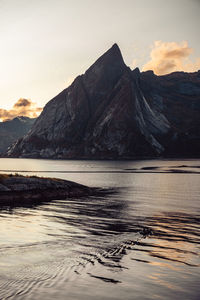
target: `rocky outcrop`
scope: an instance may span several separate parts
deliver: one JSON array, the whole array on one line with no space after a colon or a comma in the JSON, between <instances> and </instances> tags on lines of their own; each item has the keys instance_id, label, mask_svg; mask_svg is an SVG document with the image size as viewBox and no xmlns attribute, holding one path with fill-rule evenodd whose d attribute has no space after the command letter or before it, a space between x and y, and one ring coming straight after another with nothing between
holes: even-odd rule
<instances>
[{"instance_id":1,"label":"rocky outcrop","mask_svg":"<svg viewBox=\"0 0 200 300\"><path fill-rule=\"evenodd\" d=\"M32 157L39 158L110 159L154 157L173 155L185 155L189 156L199 154L200 146L200 79L199 72L193 73L176 72L165 76L157 76L150 72L140 73L139 68L132 71L124 63L119 47L115 44L88 69L85 74L77 77L72 84L49 102L46 106L29 133L10 148L7 156L14 157Z\"/></svg>"},{"instance_id":2,"label":"rocky outcrop","mask_svg":"<svg viewBox=\"0 0 200 300\"><path fill-rule=\"evenodd\" d=\"M11 120L3 122L0 122L0 154L6 152L7 148L12 145L15 141L27 134L28 132L32 126L36 119L27 117L20 116Z\"/></svg>"},{"instance_id":3,"label":"rocky outcrop","mask_svg":"<svg viewBox=\"0 0 200 300\"><path fill-rule=\"evenodd\" d=\"M42 201L46 201L54 199L65 199L71 197L76 197L92 195L100 193L100 189L90 188L86 186L70 181L52 178L42 178L34 176L30 177L26 177L19 175L14 175L0 174L0 206L5 205L29 204L36 203Z\"/></svg>"}]
</instances>

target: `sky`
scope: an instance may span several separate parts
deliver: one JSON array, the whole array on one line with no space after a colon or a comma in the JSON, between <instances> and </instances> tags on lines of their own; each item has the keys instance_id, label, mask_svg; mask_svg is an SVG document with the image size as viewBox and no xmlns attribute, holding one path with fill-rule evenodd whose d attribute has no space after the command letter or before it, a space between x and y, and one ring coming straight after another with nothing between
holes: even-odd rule
<instances>
[{"instance_id":1,"label":"sky","mask_svg":"<svg viewBox=\"0 0 200 300\"><path fill-rule=\"evenodd\" d=\"M200 0L84 0L36 0L32 1L22 0L0 0L0 116L1 121L5 115L19 113L20 103L25 104L24 109L29 109L28 115L39 113L45 104L70 84L75 77L85 72L88 67L101 55L115 43L119 45L126 64L132 68L138 67L142 70L152 69L156 74L160 75L176 71L185 71L192 72L200 69L200 37L199 33L200 23Z\"/></svg>"}]
</instances>

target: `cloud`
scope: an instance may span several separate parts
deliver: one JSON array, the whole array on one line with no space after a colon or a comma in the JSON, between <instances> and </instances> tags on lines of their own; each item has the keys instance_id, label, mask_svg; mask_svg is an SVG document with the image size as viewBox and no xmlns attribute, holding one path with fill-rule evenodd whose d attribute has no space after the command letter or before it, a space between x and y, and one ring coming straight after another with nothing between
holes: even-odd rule
<instances>
[{"instance_id":1,"label":"cloud","mask_svg":"<svg viewBox=\"0 0 200 300\"><path fill-rule=\"evenodd\" d=\"M38 116L38 115L42 110L42 108L36 107L36 104L30 100L22 98L20 98L13 106L13 108L9 110L1 109L0 110L0 118L2 121L6 121L14 118L18 116L26 116L32 118L34 118Z\"/></svg>"},{"instance_id":2,"label":"cloud","mask_svg":"<svg viewBox=\"0 0 200 300\"><path fill-rule=\"evenodd\" d=\"M173 42L169 42L155 41L152 49L150 54L151 60L144 65L142 69L144 71L148 70L152 70L158 75L163 75L171 72L178 71L194 72L200 69L200 56L194 63L188 58L193 51L193 49L189 47L187 41L184 41L180 43Z\"/></svg>"},{"instance_id":3,"label":"cloud","mask_svg":"<svg viewBox=\"0 0 200 300\"><path fill-rule=\"evenodd\" d=\"M15 103L13 107L15 108L20 107L30 107L33 103L29 100L22 98L20 99Z\"/></svg>"}]
</instances>

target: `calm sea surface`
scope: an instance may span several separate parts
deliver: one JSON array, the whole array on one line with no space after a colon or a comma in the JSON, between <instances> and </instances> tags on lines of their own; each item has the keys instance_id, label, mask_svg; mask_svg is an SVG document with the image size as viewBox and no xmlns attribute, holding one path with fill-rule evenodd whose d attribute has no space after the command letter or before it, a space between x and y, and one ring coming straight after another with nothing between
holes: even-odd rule
<instances>
[{"instance_id":1,"label":"calm sea surface","mask_svg":"<svg viewBox=\"0 0 200 300\"><path fill-rule=\"evenodd\" d=\"M69 161L25 159L0 159L0 172L30 174L67 179L91 186L113 188L113 192L105 196L57 200L29 207L0 207L0 299L50 300L77 299L75 300L140 299L200 299L200 160L159 160L137 161Z\"/></svg>"}]
</instances>

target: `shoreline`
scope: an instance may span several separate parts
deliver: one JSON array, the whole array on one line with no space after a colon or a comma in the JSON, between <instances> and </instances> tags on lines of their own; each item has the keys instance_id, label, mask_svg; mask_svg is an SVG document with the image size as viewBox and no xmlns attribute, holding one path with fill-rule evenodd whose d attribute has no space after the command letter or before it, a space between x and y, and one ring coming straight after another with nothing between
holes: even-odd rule
<instances>
[{"instance_id":1,"label":"shoreline","mask_svg":"<svg viewBox=\"0 0 200 300\"><path fill-rule=\"evenodd\" d=\"M17 174L0 174L0 206L22 204L31 204L45 201L56 200L60 200L75 197L82 197L94 195L97 195L103 191L97 188L91 188L87 186L76 183L72 181L65 180L54 178L50 178L34 176L25 176Z\"/></svg>"}]
</instances>

